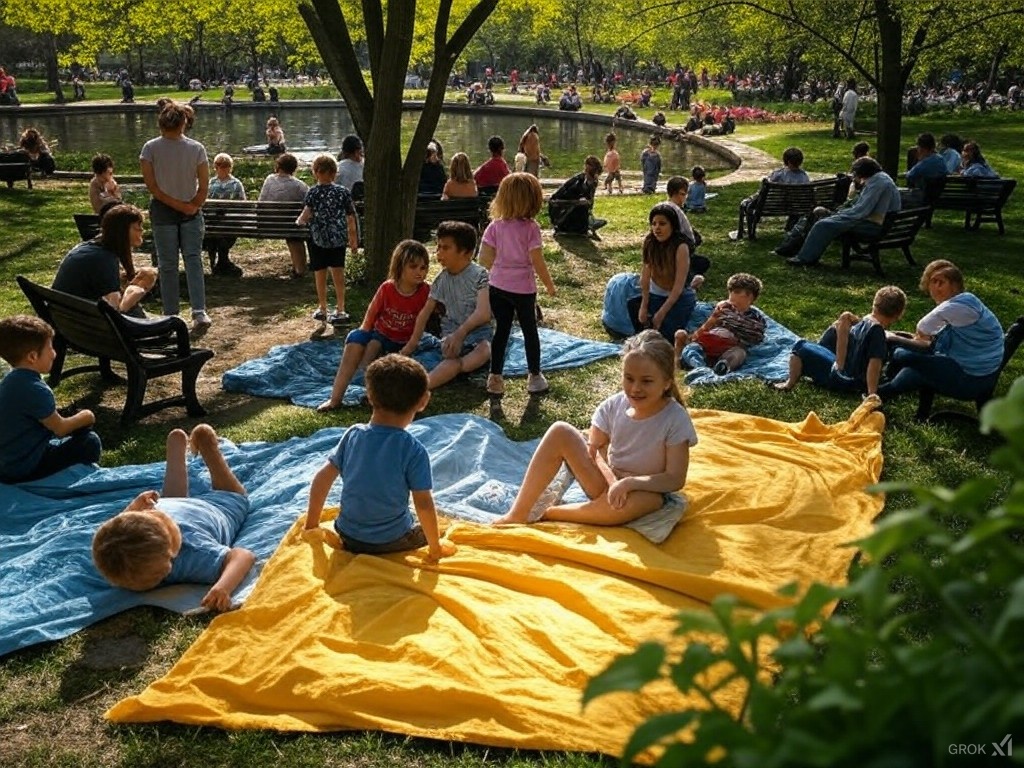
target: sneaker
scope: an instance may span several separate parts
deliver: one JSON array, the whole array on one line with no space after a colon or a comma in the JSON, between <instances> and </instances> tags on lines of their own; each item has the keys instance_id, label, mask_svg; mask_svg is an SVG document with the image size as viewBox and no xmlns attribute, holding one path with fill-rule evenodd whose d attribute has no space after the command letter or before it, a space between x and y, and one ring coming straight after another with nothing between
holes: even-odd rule
<instances>
[{"instance_id":1,"label":"sneaker","mask_svg":"<svg viewBox=\"0 0 1024 768\"><path fill-rule=\"evenodd\" d=\"M312 319L319 322L323 323L327 321L327 316L326 312L322 309L317 309L312 315Z\"/></svg>"},{"instance_id":2,"label":"sneaker","mask_svg":"<svg viewBox=\"0 0 1024 768\"><path fill-rule=\"evenodd\" d=\"M552 506L557 505L561 501L574 478L567 465L563 463L554 478L532 507L528 515L528 522L535 522L541 519L546 511Z\"/></svg>"},{"instance_id":3,"label":"sneaker","mask_svg":"<svg viewBox=\"0 0 1024 768\"><path fill-rule=\"evenodd\" d=\"M328 317L327 321L333 325L348 325L350 322L350 316L344 311L335 310Z\"/></svg>"},{"instance_id":4,"label":"sneaker","mask_svg":"<svg viewBox=\"0 0 1024 768\"><path fill-rule=\"evenodd\" d=\"M607 220L598 218L594 218L592 223L590 229L596 232L599 229L607 225Z\"/></svg>"},{"instance_id":5,"label":"sneaker","mask_svg":"<svg viewBox=\"0 0 1024 768\"><path fill-rule=\"evenodd\" d=\"M528 379L527 388L528 394L541 394L547 392L549 388L548 382L542 373L535 374L529 374Z\"/></svg>"},{"instance_id":6,"label":"sneaker","mask_svg":"<svg viewBox=\"0 0 1024 768\"><path fill-rule=\"evenodd\" d=\"M241 267L230 261L219 263L214 271L216 274L233 277L242 277L243 271Z\"/></svg>"},{"instance_id":7,"label":"sneaker","mask_svg":"<svg viewBox=\"0 0 1024 768\"><path fill-rule=\"evenodd\" d=\"M724 360L720 360L715 363L713 368L713 372L718 376L723 376L729 373L729 368L727 362Z\"/></svg>"},{"instance_id":8,"label":"sneaker","mask_svg":"<svg viewBox=\"0 0 1024 768\"><path fill-rule=\"evenodd\" d=\"M302 279L305 275L305 273L298 273L294 268L291 269L288 277L292 280Z\"/></svg>"},{"instance_id":9,"label":"sneaker","mask_svg":"<svg viewBox=\"0 0 1024 768\"><path fill-rule=\"evenodd\" d=\"M489 374L487 378L486 389L488 394L496 396L503 396L504 392L504 385L503 376L499 374Z\"/></svg>"},{"instance_id":10,"label":"sneaker","mask_svg":"<svg viewBox=\"0 0 1024 768\"><path fill-rule=\"evenodd\" d=\"M199 338L207 332L213 322L205 311L193 312L192 320L192 324L190 328L190 335L194 338Z\"/></svg>"}]
</instances>

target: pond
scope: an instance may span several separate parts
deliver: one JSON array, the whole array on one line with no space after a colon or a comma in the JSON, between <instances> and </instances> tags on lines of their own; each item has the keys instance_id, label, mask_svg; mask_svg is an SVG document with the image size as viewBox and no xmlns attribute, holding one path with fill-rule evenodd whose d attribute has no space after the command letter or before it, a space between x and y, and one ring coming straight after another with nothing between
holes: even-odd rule
<instances>
[{"instance_id":1,"label":"pond","mask_svg":"<svg viewBox=\"0 0 1024 768\"><path fill-rule=\"evenodd\" d=\"M589 153L603 159L608 125L558 118L556 111L549 117L536 117L483 107L471 112L443 112L434 136L442 145L446 159L459 150L466 151L474 168L488 158L487 141L492 134L503 136L510 165L520 136L532 121L538 123L543 150L552 164L541 176L563 179L582 170L583 160ZM344 106L288 106L286 101L280 109L243 107L228 109L198 105L196 123L189 135L204 143L210 156L221 151L237 156L243 147L264 141L266 119L273 113L279 115L289 148L306 163L326 148L337 154L344 136L354 131L349 115ZM15 143L22 130L32 124L53 144L59 170L61 152L106 153L113 157L118 174L137 174L139 151L146 140L158 135L156 111L120 111L113 107L111 112L76 112L73 107L60 114L0 113L0 142ZM710 170L729 168L728 161L699 147L682 142L665 141L661 147L663 162L662 178L676 174L689 176L693 166L699 164ZM639 156L649 137L644 131L617 127L618 145L625 176L639 175ZM402 116L403 137L409 142L420 112L408 110Z\"/></svg>"}]
</instances>

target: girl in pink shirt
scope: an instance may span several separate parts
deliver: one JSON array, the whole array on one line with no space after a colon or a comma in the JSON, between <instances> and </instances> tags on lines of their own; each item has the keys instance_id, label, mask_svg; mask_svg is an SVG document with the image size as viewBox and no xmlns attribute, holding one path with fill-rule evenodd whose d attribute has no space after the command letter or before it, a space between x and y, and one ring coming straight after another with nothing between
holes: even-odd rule
<instances>
[{"instance_id":1,"label":"girl in pink shirt","mask_svg":"<svg viewBox=\"0 0 1024 768\"><path fill-rule=\"evenodd\" d=\"M417 240L402 240L393 251L389 269L389 279L380 286L370 303L360 327L351 331L347 336L330 398L317 407L322 413L340 407L345 392L355 373L381 355L400 351L412 335L416 319L429 297L429 285L426 281L429 264L429 255L426 248Z\"/></svg>"},{"instance_id":2,"label":"girl in pink shirt","mask_svg":"<svg viewBox=\"0 0 1024 768\"><path fill-rule=\"evenodd\" d=\"M514 317L518 318L524 341L529 374L527 388L530 395L547 392L548 384L540 369L540 344L536 321L536 274L544 284L549 296L555 296L556 290L543 257L540 228L535 219L543 204L543 192L538 179L531 173L517 172L504 177L490 208L491 222L483 234L479 262L490 270L489 291L492 312L496 322L487 387L488 394L499 396L504 394L503 371L508 342Z\"/></svg>"}]
</instances>

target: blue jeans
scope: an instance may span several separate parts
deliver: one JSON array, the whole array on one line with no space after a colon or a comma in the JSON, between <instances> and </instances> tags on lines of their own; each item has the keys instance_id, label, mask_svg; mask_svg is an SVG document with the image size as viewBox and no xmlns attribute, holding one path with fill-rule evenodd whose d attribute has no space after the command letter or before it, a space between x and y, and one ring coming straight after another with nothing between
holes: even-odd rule
<instances>
[{"instance_id":1,"label":"blue jeans","mask_svg":"<svg viewBox=\"0 0 1024 768\"><path fill-rule=\"evenodd\" d=\"M204 272L202 253L202 247L205 229L202 213L189 220L175 224L152 224L153 239L157 254L159 270L160 288L164 315L178 315L180 302L178 272L180 252L184 261L190 304L193 314L206 311Z\"/></svg>"},{"instance_id":2,"label":"blue jeans","mask_svg":"<svg viewBox=\"0 0 1024 768\"><path fill-rule=\"evenodd\" d=\"M820 220L812 226L796 258L807 264L816 264L820 259L830 243L844 233L852 231L865 236L877 236L881 229L881 225L866 220L858 221L851 221L845 218L831 216Z\"/></svg>"},{"instance_id":3,"label":"blue jeans","mask_svg":"<svg viewBox=\"0 0 1024 768\"><path fill-rule=\"evenodd\" d=\"M802 374L811 378L815 385L828 389L841 392L866 392L866 383L853 378L840 371L836 370L833 366L836 361L835 351L821 344L801 339L794 344L791 354L801 359Z\"/></svg>"},{"instance_id":4,"label":"blue jeans","mask_svg":"<svg viewBox=\"0 0 1024 768\"><path fill-rule=\"evenodd\" d=\"M19 479L19 482L38 479L52 475L61 470L76 464L93 464L99 461L102 447L100 438L97 433L87 427L76 431L59 442L51 442L36 468L26 476Z\"/></svg>"},{"instance_id":5,"label":"blue jeans","mask_svg":"<svg viewBox=\"0 0 1024 768\"><path fill-rule=\"evenodd\" d=\"M962 400L973 400L989 394L994 387L999 375L999 370L984 376L967 375L954 359L945 355L918 352L903 348L899 348L894 351L887 370L891 380L879 387L878 394L884 401L904 393L929 388L941 395Z\"/></svg>"},{"instance_id":6,"label":"blue jeans","mask_svg":"<svg viewBox=\"0 0 1024 768\"><path fill-rule=\"evenodd\" d=\"M658 330L670 343L674 344L674 335L677 330L685 329L696 304L696 293L688 287L670 308ZM650 293L648 303L648 323L665 303L667 296L662 296Z\"/></svg>"}]
</instances>

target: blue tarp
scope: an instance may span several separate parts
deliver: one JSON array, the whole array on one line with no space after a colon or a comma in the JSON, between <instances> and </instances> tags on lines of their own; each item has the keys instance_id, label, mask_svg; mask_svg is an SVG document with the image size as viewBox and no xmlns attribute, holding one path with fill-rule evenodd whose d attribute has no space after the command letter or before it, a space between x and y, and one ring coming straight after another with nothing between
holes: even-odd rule
<instances>
[{"instance_id":1,"label":"blue tarp","mask_svg":"<svg viewBox=\"0 0 1024 768\"><path fill-rule=\"evenodd\" d=\"M94 530L142 491L161 487L165 462L151 464L111 468L73 467L45 480L13 486L0 484L0 655L38 643L61 639L99 620L137 605L157 605L180 613L197 609L209 586L177 585L139 594L109 586L92 566L90 548ZM426 446L431 458L438 511L450 517L487 522L508 511L537 441L518 443L509 440L498 425L477 416L451 413L414 422L409 429ZM276 443L221 444L229 464L250 493L251 511L234 544L254 550L258 563L233 596L236 603L248 596L260 568L275 550L284 533L306 510L309 481L343 434L342 428L328 428L309 436ZM191 459L189 469L193 492L209 487L209 476L200 459ZM567 501L583 500L582 492L575 484L566 497ZM329 496L328 505L338 505L340 482Z\"/></svg>"},{"instance_id":2,"label":"blue tarp","mask_svg":"<svg viewBox=\"0 0 1024 768\"><path fill-rule=\"evenodd\" d=\"M298 344L275 346L263 357L248 361L224 374L222 380L223 390L265 397L287 399L298 406L315 407L329 398L341 355L342 344L331 341L311 341ZM541 370L548 371L578 367L619 353L619 345L579 338L549 328L540 328ZM525 376L527 372L524 346L520 330L514 329L509 343L504 372L506 376ZM440 341L426 334L414 356L429 370L441 362ZM343 400L346 405L358 405L365 395L362 372L358 372L346 391Z\"/></svg>"}]
</instances>

